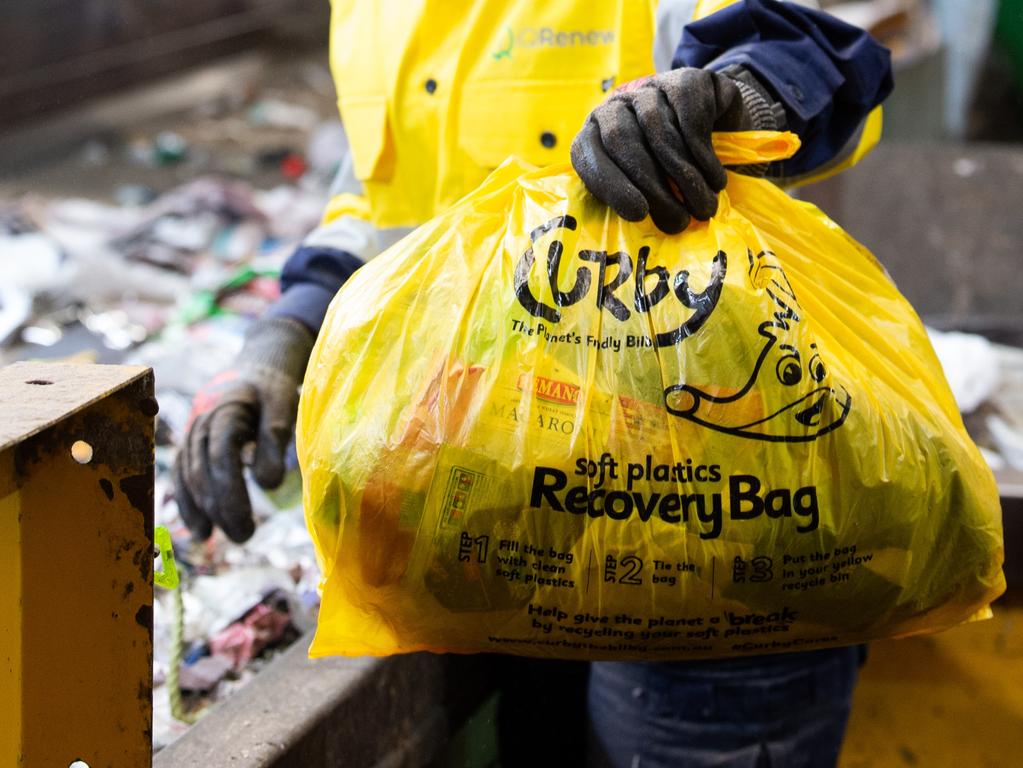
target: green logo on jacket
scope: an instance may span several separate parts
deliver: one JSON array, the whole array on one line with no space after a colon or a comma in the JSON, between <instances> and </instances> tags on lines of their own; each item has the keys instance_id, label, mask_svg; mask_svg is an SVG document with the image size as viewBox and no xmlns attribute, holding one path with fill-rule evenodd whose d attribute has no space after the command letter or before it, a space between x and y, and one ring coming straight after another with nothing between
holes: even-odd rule
<instances>
[{"instance_id":1,"label":"green logo on jacket","mask_svg":"<svg viewBox=\"0 0 1023 768\"><path fill-rule=\"evenodd\" d=\"M505 27L505 37L501 46L491 54L495 60L511 59L513 50L516 45L521 48L552 48L595 47L611 45L615 42L616 34L613 29L601 30L560 30L549 27L524 27L514 31L511 27Z\"/></svg>"}]
</instances>

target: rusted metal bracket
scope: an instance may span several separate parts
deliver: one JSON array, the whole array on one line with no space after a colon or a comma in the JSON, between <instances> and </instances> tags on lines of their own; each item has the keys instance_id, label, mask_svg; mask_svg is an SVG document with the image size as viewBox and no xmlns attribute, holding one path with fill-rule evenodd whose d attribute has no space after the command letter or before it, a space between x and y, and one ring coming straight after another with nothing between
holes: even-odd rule
<instances>
[{"instance_id":1,"label":"rusted metal bracket","mask_svg":"<svg viewBox=\"0 0 1023 768\"><path fill-rule=\"evenodd\" d=\"M145 766L151 763L152 675L154 417L157 411L152 370L140 367L21 363L0 369L0 765L33 768Z\"/></svg>"}]
</instances>

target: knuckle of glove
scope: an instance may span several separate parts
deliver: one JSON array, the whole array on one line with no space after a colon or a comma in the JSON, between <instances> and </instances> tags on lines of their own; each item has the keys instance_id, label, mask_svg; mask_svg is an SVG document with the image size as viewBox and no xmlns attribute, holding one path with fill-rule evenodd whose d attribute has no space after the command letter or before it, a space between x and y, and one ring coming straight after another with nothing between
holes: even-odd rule
<instances>
[{"instance_id":1,"label":"knuckle of glove","mask_svg":"<svg viewBox=\"0 0 1023 768\"><path fill-rule=\"evenodd\" d=\"M259 380L254 395L267 417L278 423L285 425L293 423L297 415L298 389L299 383L291 377L276 371L267 371Z\"/></svg>"},{"instance_id":2,"label":"knuckle of glove","mask_svg":"<svg viewBox=\"0 0 1023 768\"><path fill-rule=\"evenodd\" d=\"M244 401L253 398L253 386L241 369L232 369L217 376L200 390L193 399L190 421L194 421L206 414L210 413L228 402Z\"/></svg>"},{"instance_id":3,"label":"knuckle of glove","mask_svg":"<svg viewBox=\"0 0 1023 768\"><path fill-rule=\"evenodd\" d=\"M594 168L597 162L594 157L593 136L594 129L588 121L586 125L581 129L574 139L570 151L570 157L573 168L589 189L594 172Z\"/></svg>"},{"instance_id":4,"label":"knuckle of glove","mask_svg":"<svg viewBox=\"0 0 1023 768\"><path fill-rule=\"evenodd\" d=\"M609 149L628 140L635 117L632 112L633 94L624 94L613 97L594 110L594 120L598 128L600 137L605 147Z\"/></svg>"},{"instance_id":5,"label":"knuckle of glove","mask_svg":"<svg viewBox=\"0 0 1023 768\"><path fill-rule=\"evenodd\" d=\"M659 89L677 111L681 108L692 107L706 101L713 96L713 87L710 79L711 73L705 70L690 67L673 70L657 75L653 81L653 85Z\"/></svg>"},{"instance_id":6,"label":"knuckle of glove","mask_svg":"<svg viewBox=\"0 0 1023 768\"><path fill-rule=\"evenodd\" d=\"M642 196L625 175L615 159L602 142L596 117L592 114L574 141L571 150L572 164L587 190L600 202L610 207L620 216L631 221L639 221L647 215L647 205Z\"/></svg>"}]
</instances>

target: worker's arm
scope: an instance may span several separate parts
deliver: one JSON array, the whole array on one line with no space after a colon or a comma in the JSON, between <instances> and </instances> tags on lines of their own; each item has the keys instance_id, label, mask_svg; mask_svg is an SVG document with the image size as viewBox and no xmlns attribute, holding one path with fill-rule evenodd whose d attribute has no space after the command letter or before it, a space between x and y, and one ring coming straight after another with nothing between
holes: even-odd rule
<instances>
[{"instance_id":1,"label":"worker's arm","mask_svg":"<svg viewBox=\"0 0 1023 768\"><path fill-rule=\"evenodd\" d=\"M674 56L673 67L698 67L726 73L739 66L754 75L773 99L783 104L788 129L800 135L801 150L792 158L772 166L768 175L790 179L805 176L835 162L855 148L856 139L868 114L884 100L893 88L889 51L866 32L824 12L774 0L748 0L734 4L686 26Z\"/></svg>"},{"instance_id":2,"label":"worker's arm","mask_svg":"<svg viewBox=\"0 0 1023 768\"><path fill-rule=\"evenodd\" d=\"M173 468L176 499L181 517L196 538L207 539L217 526L236 542L248 540L255 528L243 470L243 447L255 442L252 467L254 479L264 488L278 487L285 475L285 452L293 434L298 404L298 389L313 345L314 335L303 323L282 316L257 319L247 334L243 348L230 367L218 375L196 395L186 432Z\"/></svg>"},{"instance_id":3,"label":"worker's arm","mask_svg":"<svg viewBox=\"0 0 1023 768\"><path fill-rule=\"evenodd\" d=\"M572 162L590 192L626 219L639 220L649 213L657 226L668 233L682 230L692 217L705 220L716 211L717 194L725 185L725 172L710 147L712 130L793 129L804 139L804 148L790 162L764 170L777 177L803 175L836 161L867 115L891 90L889 53L866 33L821 12L773 0L743 0L686 27L675 55L677 68L623 88L592 112L572 146Z\"/></svg>"},{"instance_id":4,"label":"worker's arm","mask_svg":"<svg viewBox=\"0 0 1023 768\"><path fill-rule=\"evenodd\" d=\"M359 213L358 199L345 190L344 163L329 210L320 226L309 235L286 263L281 276L282 297L249 328L243 348L231 366L203 388L195 398L187 432L174 466L176 498L182 518L196 537L207 538L217 526L235 541L245 541L254 531L250 499L246 488L242 457L245 444L253 443L252 476L264 489L278 486L284 477L286 449L294 433L299 389L317 331L336 291L362 264L380 252L381 244L377 231Z\"/></svg>"},{"instance_id":5,"label":"worker's arm","mask_svg":"<svg viewBox=\"0 0 1023 768\"><path fill-rule=\"evenodd\" d=\"M281 298L266 312L266 317L287 317L302 323L314 334L318 332L330 303L339 288L366 261L378 252L375 231L369 223L352 217L344 217L323 224L311 233L285 264L281 276Z\"/></svg>"}]
</instances>

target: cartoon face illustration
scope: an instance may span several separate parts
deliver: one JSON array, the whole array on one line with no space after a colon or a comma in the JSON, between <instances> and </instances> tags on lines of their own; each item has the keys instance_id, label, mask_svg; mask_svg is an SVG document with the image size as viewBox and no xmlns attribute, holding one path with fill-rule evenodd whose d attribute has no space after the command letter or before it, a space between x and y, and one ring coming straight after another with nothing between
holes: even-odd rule
<instances>
[{"instance_id":1,"label":"cartoon face illustration","mask_svg":"<svg viewBox=\"0 0 1023 768\"><path fill-rule=\"evenodd\" d=\"M753 287L764 289L774 304L771 318L758 325L758 334L765 340L747 380L737 390L718 387L697 387L686 384L672 385L664 391L666 407L669 413L717 431L758 440L781 442L802 442L811 441L841 426L851 409L851 395L845 388L830 381L828 370L814 342L802 350L794 342L797 336L793 331L801 321L798 302L787 278L773 253L766 251L755 255L748 250L750 280ZM766 406L764 393L780 389L785 393L783 405Z\"/></svg>"}]
</instances>

